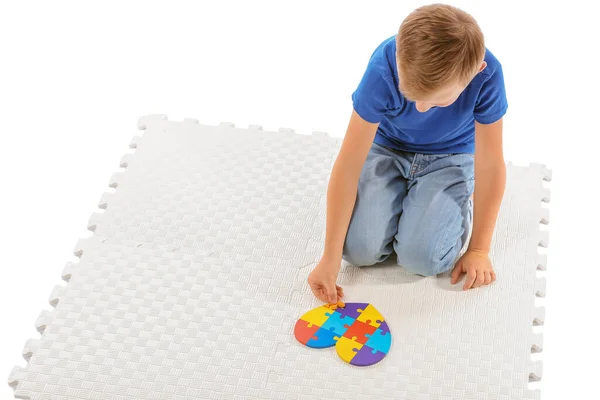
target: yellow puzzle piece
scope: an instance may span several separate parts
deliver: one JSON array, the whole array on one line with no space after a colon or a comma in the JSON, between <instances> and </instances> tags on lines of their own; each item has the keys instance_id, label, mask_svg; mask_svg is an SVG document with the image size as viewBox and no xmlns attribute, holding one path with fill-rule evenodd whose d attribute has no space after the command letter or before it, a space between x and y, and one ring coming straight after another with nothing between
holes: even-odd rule
<instances>
[{"instance_id":1,"label":"yellow puzzle piece","mask_svg":"<svg viewBox=\"0 0 600 400\"><path fill-rule=\"evenodd\" d=\"M354 349L360 350L364 345L351 339L344 337L339 337L336 344L336 349L337 353L341 359L350 364L351 359L358 353L352 350Z\"/></svg>"},{"instance_id":2,"label":"yellow puzzle piece","mask_svg":"<svg viewBox=\"0 0 600 400\"><path fill-rule=\"evenodd\" d=\"M383 315L375 308L370 304L363 310L359 309L358 311L362 313L357 317L357 320L368 324L374 327L379 327L384 320Z\"/></svg>"},{"instance_id":3,"label":"yellow puzzle piece","mask_svg":"<svg viewBox=\"0 0 600 400\"><path fill-rule=\"evenodd\" d=\"M303 320L310 324L319 326L320 327L326 322L329 316L325 314L329 314L334 313L331 309L325 306L320 306L309 311L299 318Z\"/></svg>"}]
</instances>

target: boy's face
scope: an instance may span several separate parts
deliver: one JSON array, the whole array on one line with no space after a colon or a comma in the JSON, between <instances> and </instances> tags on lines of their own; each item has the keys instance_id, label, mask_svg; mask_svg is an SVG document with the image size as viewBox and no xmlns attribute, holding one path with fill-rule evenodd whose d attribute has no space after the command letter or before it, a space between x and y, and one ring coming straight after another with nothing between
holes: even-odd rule
<instances>
[{"instance_id":1,"label":"boy's face","mask_svg":"<svg viewBox=\"0 0 600 400\"><path fill-rule=\"evenodd\" d=\"M456 82L446 86L437 91L426 98L415 101L415 107L420 112L426 112L434 107L445 107L449 106L455 102L468 84ZM483 71L487 65L484 61L477 73Z\"/></svg>"}]
</instances>

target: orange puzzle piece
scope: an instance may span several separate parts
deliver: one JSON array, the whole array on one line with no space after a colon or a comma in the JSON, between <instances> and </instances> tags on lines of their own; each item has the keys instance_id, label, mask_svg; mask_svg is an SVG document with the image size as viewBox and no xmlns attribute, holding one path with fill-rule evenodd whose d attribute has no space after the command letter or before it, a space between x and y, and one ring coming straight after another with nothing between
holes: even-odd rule
<instances>
[{"instance_id":1,"label":"orange puzzle piece","mask_svg":"<svg viewBox=\"0 0 600 400\"><path fill-rule=\"evenodd\" d=\"M315 334L320 328L318 325L312 324L306 321L299 319L296 324L294 329L294 333L298 341L306 345L308 341L313 338Z\"/></svg>"}]
</instances>

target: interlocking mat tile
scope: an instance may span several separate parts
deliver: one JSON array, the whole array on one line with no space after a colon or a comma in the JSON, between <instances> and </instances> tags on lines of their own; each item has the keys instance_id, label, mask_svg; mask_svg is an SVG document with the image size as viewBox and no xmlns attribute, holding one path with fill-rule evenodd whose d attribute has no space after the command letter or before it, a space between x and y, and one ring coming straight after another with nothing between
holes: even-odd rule
<instances>
[{"instance_id":1,"label":"interlocking mat tile","mask_svg":"<svg viewBox=\"0 0 600 400\"><path fill-rule=\"evenodd\" d=\"M8 380L17 398L34 400L233 399L540 399L539 391L529 388L529 382L541 379L541 364L531 356L542 349L541 337L533 328L544 323L544 309L534 301L544 294L545 281L537 276L547 263L540 247L547 246L548 209L541 204L550 200L544 181L550 181L550 171L540 164L522 168L508 164L508 183L496 230L491 256L499 279L494 285L466 292L450 284L448 275L426 278L411 275L392 262L364 269L344 264L339 279L349 302L374 303L384 316L394 339L385 359L369 367L354 367L336 356L334 348L310 349L294 338L295 321L305 312L319 305L306 286L306 278L323 251L327 181L341 142L322 133L303 135L286 128L272 133L257 126L241 129L226 123L216 126L200 125L196 120L170 121L159 115L140 118L139 128L145 131L130 144L134 151L122 158L120 171L109 180L114 190L101 196L98 213L92 215L88 226L95 234L76 243L75 254L80 260L66 264L62 275L67 284L55 287L49 299L54 311L43 311L35 323L41 337L27 341L23 352L27 365L14 368Z\"/></svg>"}]
</instances>

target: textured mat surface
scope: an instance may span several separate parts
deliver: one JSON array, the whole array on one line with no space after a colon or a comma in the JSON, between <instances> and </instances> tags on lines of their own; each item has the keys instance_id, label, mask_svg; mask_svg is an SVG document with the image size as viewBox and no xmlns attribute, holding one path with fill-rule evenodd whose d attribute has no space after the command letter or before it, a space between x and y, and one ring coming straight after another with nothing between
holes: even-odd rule
<instances>
[{"instance_id":1,"label":"textured mat surface","mask_svg":"<svg viewBox=\"0 0 600 400\"><path fill-rule=\"evenodd\" d=\"M550 179L550 172L544 166L517 167L509 165L507 190L495 234L492 256L499 280L493 286L466 292L450 285L448 277L419 278L392 264L361 269L345 265L340 276L348 301L373 303L384 315L395 337L386 359L370 367L352 367L338 358L334 348L315 350L298 343L293 334L294 323L305 311L318 305L304 282L320 256L324 236L326 183L341 141L322 134L300 135L288 130L268 133L255 126L240 130L227 123L217 127L199 125L196 120L169 121L158 115L139 119L144 134L131 142L136 151L122 158L123 172L116 173L109 185L118 189L101 197L100 208L106 210L93 215L88 226L96 234L77 243L75 253L81 260L67 264L62 276L69 284L55 287L49 299L55 310L43 312L35 323L42 337L27 341L23 353L28 366L14 368L8 380L20 399L309 399L315 398L432 399L539 399L539 392L528 388L529 381L541 378L541 363L532 361L531 353L542 349L541 337L532 327L543 323L544 309L535 306L535 297L544 295L544 280L537 277L537 269L545 269L545 258L538 250L549 241L539 223L548 223L548 210L541 205L550 196L542 181Z\"/></svg>"}]
</instances>

